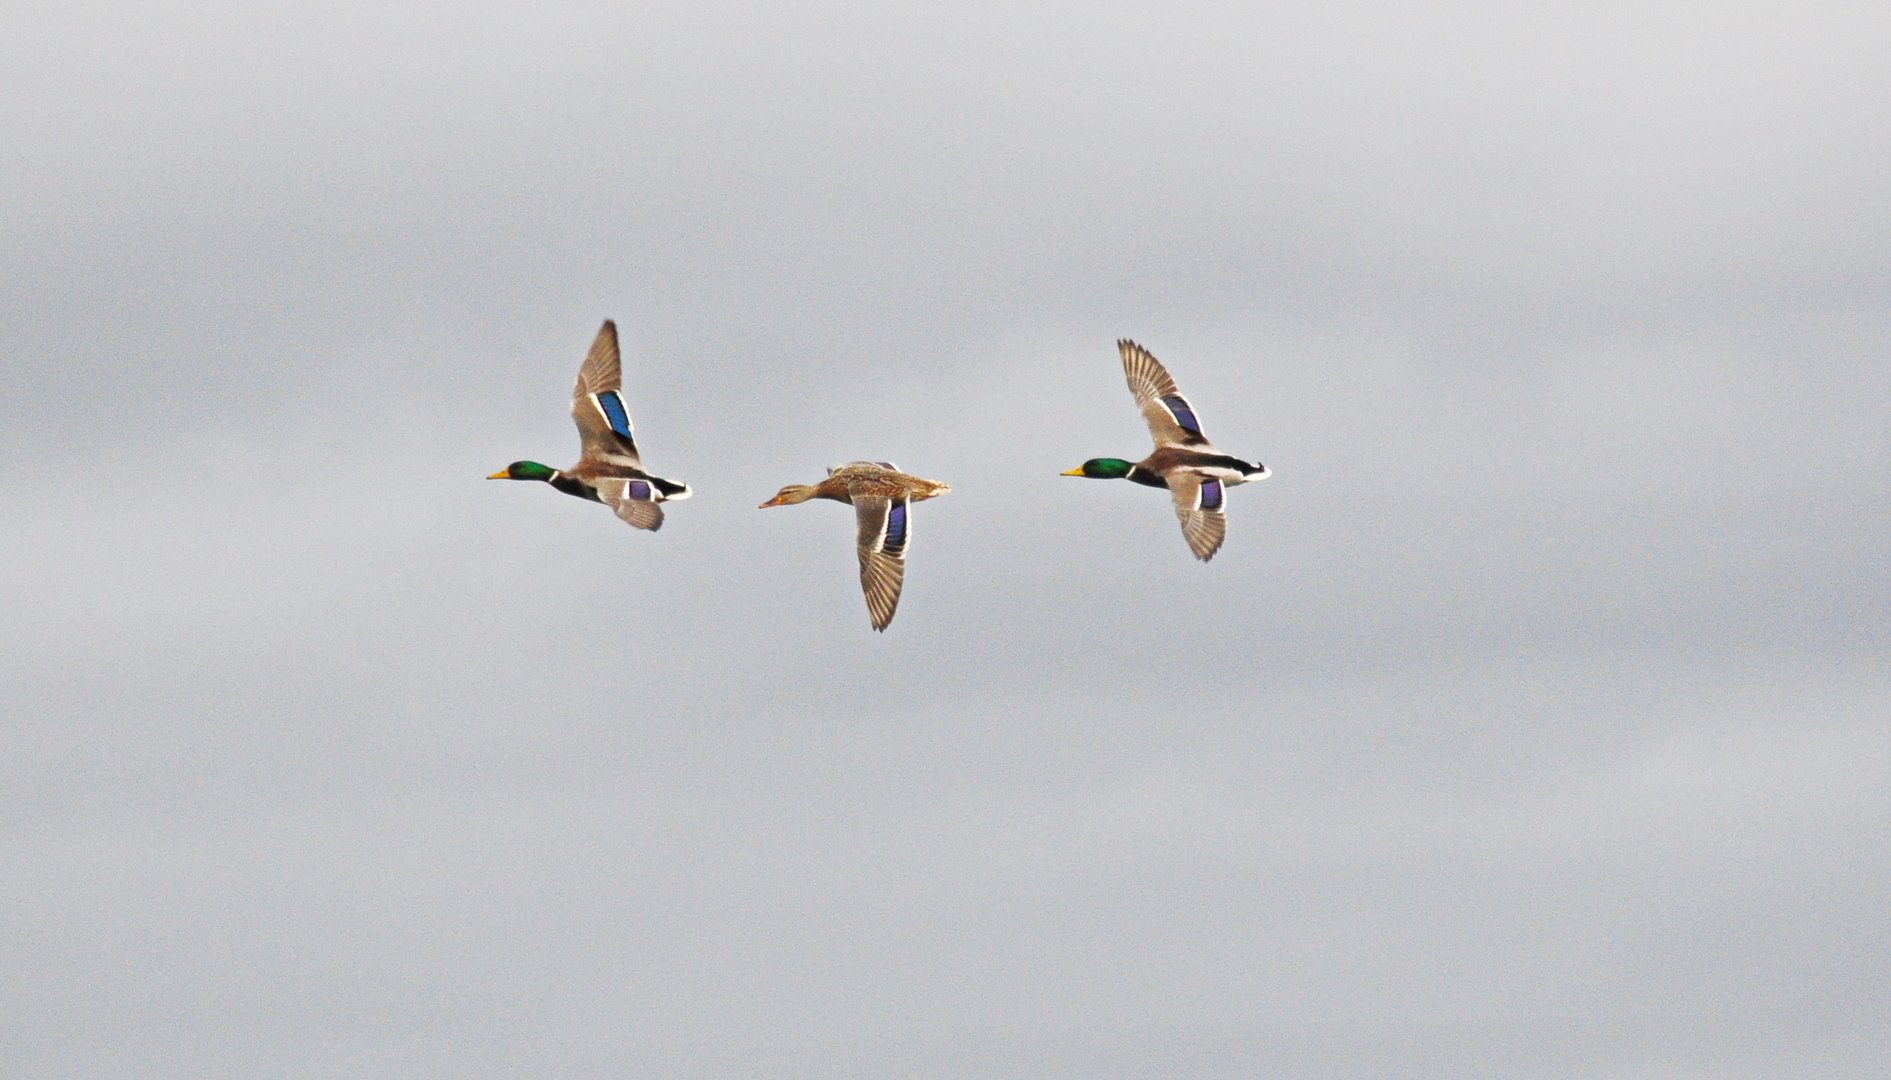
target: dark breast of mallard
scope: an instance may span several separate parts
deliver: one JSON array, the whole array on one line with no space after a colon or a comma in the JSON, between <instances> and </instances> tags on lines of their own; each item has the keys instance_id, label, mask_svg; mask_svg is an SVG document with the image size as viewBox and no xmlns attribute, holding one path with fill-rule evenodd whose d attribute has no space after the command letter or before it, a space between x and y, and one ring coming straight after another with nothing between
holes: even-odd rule
<instances>
[{"instance_id":1,"label":"dark breast of mallard","mask_svg":"<svg viewBox=\"0 0 1891 1080\"><path fill-rule=\"evenodd\" d=\"M553 488L567 494L593 501L601 501L594 486L590 483L561 470L548 482Z\"/></svg>"}]
</instances>

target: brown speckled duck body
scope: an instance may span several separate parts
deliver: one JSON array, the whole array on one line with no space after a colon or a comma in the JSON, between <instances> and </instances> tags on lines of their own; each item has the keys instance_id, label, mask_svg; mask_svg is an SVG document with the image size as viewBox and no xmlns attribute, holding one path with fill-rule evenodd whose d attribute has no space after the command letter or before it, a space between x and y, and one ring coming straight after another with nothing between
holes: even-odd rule
<instances>
[{"instance_id":1,"label":"brown speckled duck body","mask_svg":"<svg viewBox=\"0 0 1891 1080\"><path fill-rule=\"evenodd\" d=\"M822 499L847 503L855 507L861 585L874 630L883 632L895 614L903 585L904 566L911 535L910 504L948 493L949 485L900 472L893 463L858 461L830 469L827 478L814 485L789 485L760 507L765 508Z\"/></svg>"}]
</instances>

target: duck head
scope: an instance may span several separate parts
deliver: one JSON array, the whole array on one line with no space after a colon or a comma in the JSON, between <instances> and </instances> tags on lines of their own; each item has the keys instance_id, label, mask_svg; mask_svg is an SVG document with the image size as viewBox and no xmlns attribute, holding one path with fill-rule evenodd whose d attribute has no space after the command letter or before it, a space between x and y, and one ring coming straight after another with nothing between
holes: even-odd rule
<instances>
[{"instance_id":1,"label":"duck head","mask_svg":"<svg viewBox=\"0 0 1891 1080\"><path fill-rule=\"evenodd\" d=\"M1059 474L1066 476L1078 476L1101 479L1121 479L1127 477L1133 467L1133 463L1120 459L1108 458L1099 458L1086 461L1080 467Z\"/></svg>"},{"instance_id":2,"label":"duck head","mask_svg":"<svg viewBox=\"0 0 1891 1080\"><path fill-rule=\"evenodd\" d=\"M504 470L490 475L487 479L532 480L549 482L558 471L539 463L530 461L519 461L511 464Z\"/></svg>"}]
</instances>

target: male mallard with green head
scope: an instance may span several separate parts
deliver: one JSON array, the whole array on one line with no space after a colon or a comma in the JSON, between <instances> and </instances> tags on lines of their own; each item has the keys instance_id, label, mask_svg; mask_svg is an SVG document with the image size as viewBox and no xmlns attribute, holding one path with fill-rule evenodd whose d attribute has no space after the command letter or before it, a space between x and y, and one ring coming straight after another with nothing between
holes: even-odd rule
<instances>
[{"instance_id":1,"label":"male mallard with green head","mask_svg":"<svg viewBox=\"0 0 1891 1080\"><path fill-rule=\"evenodd\" d=\"M856 509L860 580L874 630L883 632L894 616L902 590L905 558L910 539L910 504L949 492L949 485L902 473L893 463L862 461L831 468L828 477L816 485L788 485L760 508L801 503L818 497L851 504Z\"/></svg>"},{"instance_id":2,"label":"male mallard with green head","mask_svg":"<svg viewBox=\"0 0 1891 1080\"><path fill-rule=\"evenodd\" d=\"M617 331L613 321L605 320L581 368L572 400L571 412L581 437L581 459L568 469L559 470L531 461L518 461L487 479L540 480L563 492L609 505L622 520L637 528L656 532L665 519L659 503L689 498L691 488L645 473L621 391L621 365Z\"/></svg>"},{"instance_id":3,"label":"male mallard with green head","mask_svg":"<svg viewBox=\"0 0 1891 1080\"><path fill-rule=\"evenodd\" d=\"M1131 340L1118 342L1126 379L1155 442L1155 452L1138 463L1112 458L1095 458L1061 475L1106 479L1127 479L1143 485L1169 489L1187 542L1197 558L1206 562L1216 553L1225 538L1224 488L1269 477L1269 470L1259 463L1249 463L1220 453L1207 441L1192 405L1180 394L1167 370L1149 353Z\"/></svg>"}]
</instances>

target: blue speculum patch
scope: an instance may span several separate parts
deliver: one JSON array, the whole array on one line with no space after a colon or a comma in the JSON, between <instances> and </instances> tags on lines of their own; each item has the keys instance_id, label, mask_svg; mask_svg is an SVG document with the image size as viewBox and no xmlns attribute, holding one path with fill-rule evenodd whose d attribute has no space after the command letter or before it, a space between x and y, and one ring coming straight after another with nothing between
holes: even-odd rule
<instances>
[{"instance_id":1,"label":"blue speculum patch","mask_svg":"<svg viewBox=\"0 0 1891 1080\"><path fill-rule=\"evenodd\" d=\"M906 539L908 506L904 503L895 503L889 509L886 533L883 550L893 554L903 550Z\"/></svg>"},{"instance_id":2,"label":"blue speculum patch","mask_svg":"<svg viewBox=\"0 0 1891 1080\"><path fill-rule=\"evenodd\" d=\"M629 419L619 396L616 391L605 391L596 395L600 406L603 410L612 429L622 435L629 437L632 433Z\"/></svg>"},{"instance_id":3,"label":"blue speculum patch","mask_svg":"<svg viewBox=\"0 0 1891 1080\"><path fill-rule=\"evenodd\" d=\"M1175 418L1177 423L1185 430L1198 436L1202 435L1199 423L1187 403L1181 396L1169 396L1162 399L1163 403Z\"/></svg>"},{"instance_id":4,"label":"blue speculum patch","mask_svg":"<svg viewBox=\"0 0 1891 1080\"><path fill-rule=\"evenodd\" d=\"M1201 510L1220 510L1223 503L1223 489L1220 481L1211 479L1203 482L1201 488Z\"/></svg>"},{"instance_id":5,"label":"blue speculum patch","mask_svg":"<svg viewBox=\"0 0 1891 1080\"><path fill-rule=\"evenodd\" d=\"M632 500L649 501L651 497L651 486L646 482L638 480L633 480L628 484L629 496Z\"/></svg>"},{"instance_id":6,"label":"blue speculum patch","mask_svg":"<svg viewBox=\"0 0 1891 1080\"><path fill-rule=\"evenodd\" d=\"M899 471L895 465L889 462L875 462L875 464L892 471Z\"/></svg>"}]
</instances>

